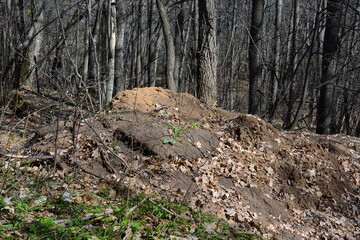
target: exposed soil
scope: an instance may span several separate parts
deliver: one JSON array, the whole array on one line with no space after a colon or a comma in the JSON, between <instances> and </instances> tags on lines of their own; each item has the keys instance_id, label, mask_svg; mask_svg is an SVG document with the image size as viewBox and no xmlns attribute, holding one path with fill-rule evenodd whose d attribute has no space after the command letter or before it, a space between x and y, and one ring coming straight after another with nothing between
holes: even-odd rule
<instances>
[{"instance_id":1,"label":"exposed soil","mask_svg":"<svg viewBox=\"0 0 360 240\"><path fill-rule=\"evenodd\" d=\"M158 87L150 87L148 88L136 88L132 90L126 90L117 94L110 103L110 109L114 109L122 111L131 110L138 110L142 112L149 113L159 112L173 114L180 118L183 121L198 121L208 117L221 116L228 119L236 117L239 113L229 112L219 108L214 108L200 102L198 99L191 95L186 93L176 93L172 91Z\"/></svg>"},{"instance_id":2,"label":"exposed soil","mask_svg":"<svg viewBox=\"0 0 360 240\"><path fill-rule=\"evenodd\" d=\"M280 131L264 121L254 116L230 112L204 105L190 94L179 94L160 88L142 88L117 93L106 112L78 122L61 122L58 134L55 133L57 123L37 129L28 141L28 152L39 154L53 154L57 148L59 159L69 168L59 165L65 172L77 166L89 173L104 179L120 194L126 189L164 195L175 201L179 201L226 219L251 231L279 239L360 239L359 213L360 161L360 139L341 135L325 136L304 132L292 132Z\"/></svg>"}]
</instances>

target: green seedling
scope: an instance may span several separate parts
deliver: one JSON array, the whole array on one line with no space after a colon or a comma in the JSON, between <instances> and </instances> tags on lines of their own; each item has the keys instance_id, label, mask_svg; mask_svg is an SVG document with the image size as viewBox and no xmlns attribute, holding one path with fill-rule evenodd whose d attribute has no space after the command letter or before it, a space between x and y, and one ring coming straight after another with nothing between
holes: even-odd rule
<instances>
[{"instance_id":1,"label":"green seedling","mask_svg":"<svg viewBox=\"0 0 360 240\"><path fill-rule=\"evenodd\" d=\"M169 144L173 145L177 142L173 139L172 138L168 139L163 139L162 142L164 144Z\"/></svg>"},{"instance_id":2,"label":"green seedling","mask_svg":"<svg viewBox=\"0 0 360 240\"><path fill-rule=\"evenodd\" d=\"M109 190L107 189L101 189L98 193L98 195L104 198L105 198L109 196Z\"/></svg>"},{"instance_id":3,"label":"green seedling","mask_svg":"<svg viewBox=\"0 0 360 240\"><path fill-rule=\"evenodd\" d=\"M172 127L173 133L173 134L175 137L179 137L181 133L181 131L178 127L174 126Z\"/></svg>"},{"instance_id":4,"label":"green seedling","mask_svg":"<svg viewBox=\"0 0 360 240\"><path fill-rule=\"evenodd\" d=\"M195 122L191 122L189 125L194 128L199 128L198 124Z\"/></svg>"}]
</instances>

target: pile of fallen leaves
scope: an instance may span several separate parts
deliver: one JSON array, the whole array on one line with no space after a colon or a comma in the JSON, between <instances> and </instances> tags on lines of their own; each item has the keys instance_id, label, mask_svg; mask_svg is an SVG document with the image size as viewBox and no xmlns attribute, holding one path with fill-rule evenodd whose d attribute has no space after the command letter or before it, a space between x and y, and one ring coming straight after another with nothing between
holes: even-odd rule
<instances>
[{"instance_id":1,"label":"pile of fallen leaves","mask_svg":"<svg viewBox=\"0 0 360 240\"><path fill-rule=\"evenodd\" d=\"M218 148L208 157L193 159L166 161L162 161L154 175L145 183L141 179L141 174L147 170L140 171L138 175L126 178L126 182L134 189L153 191L169 196L172 200L185 202L195 209L199 208L216 215L233 223L243 226L252 231L268 237L275 237L281 239L329 239L334 238L355 239L359 238L359 188L360 184L359 165L359 139L346 136L321 136L309 133L285 132L278 131L260 119L250 115L244 115L230 121L214 119L200 126L205 129L215 131L220 140ZM153 165L148 168L153 169Z\"/></svg>"}]
</instances>

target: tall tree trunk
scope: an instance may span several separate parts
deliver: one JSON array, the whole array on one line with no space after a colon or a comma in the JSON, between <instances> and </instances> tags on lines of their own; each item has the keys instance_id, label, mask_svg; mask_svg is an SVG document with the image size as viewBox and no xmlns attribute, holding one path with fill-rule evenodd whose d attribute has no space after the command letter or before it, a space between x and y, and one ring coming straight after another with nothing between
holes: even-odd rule
<instances>
[{"instance_id":1,"label":"tall tree trunk","mask_svg":"<svg viewBox=\"0 0 360 240\"><path fill-rule=\"evenodd\" d=\"M14 59L12 53L12 42L10 39L12 38L15 27L13 21L7 21L4 25L2 33L2 38L3 36L2 43L2 61L0 67L1 74L0 75L0 95L1 93L0 105L6 104L8 101L8 97L10 90L13 86L13 83L11 78L12 72L12 66ZM2 7L3 12L3 16L7 19L11 19L15 11L14 6L12 5L10 0L6 0L6 1Z\"/></svg>"},{"instance_id":2,"label":"tall tree trunk","mask_svg":"<svg viewBox=\"0 0 360 240\"><path fill-rule=\"evenodd\" d=\"M175 83L174 77L175 61L175 49L174 42L171 30L170 23L166 8L162 2L162 0L156 0L157 6L159 11L162 24L163 31L165 39L166 53L166 76L167 86L170 90L177 91L177 87Z\"/></svg>"},{"instance_id":3,"label":"tall tree trunk","mask_svg":"<svg viewBox=\"0 0 360 240\"><path fill-rule=\"evenodd\" d=\"M320 15L323 0L321 0L318 5L317 11L314 24L314 28L312 37L309 48L309 55L305 70L304 83L302 90L301 99L293 120L287 128L290 129L294 129L296 126L300 118L303 107L307 98L308 92L308 88L310 80L310 72L312 63L313 53L316 45L316 41L318 38L319 31Z\"/></svg>"},{"instance_id":4,"label":"tall tree trunk","mask_svg":"<svg viewBox=\"0 0 360 240\"><path fill-rule=\"evenodd\" d=\"M262 29L263 22L264 4L264 0L252 0L252 5L251 22L250 31L249 54L249 102L248 113L258 115L261 113L261 102L262 94L261 85L262 67L260 61L260 52Z\"/></svg>"},{"instance_id":5,"label":"tall tree trunk","mask_svg":"<svg viewBox=\"0 0 360 240\"><path fill-rule=\"evenodd\" d=\"M188 75L188 84L184 87L186 87L186 92L190 93L198 97L197 88L198 90L198 81L197 83L198 75L198 58L196 52L197 47L198 49L199 35L199 10L198 6L199 4L199 0L194 0L192 4L192 16L190 20L191 20L192 24L192 29L193 39L191 47L190 47L195 53L191 54L190 72Z\"/></svg>"},{"instance_id":6,"label":"tall tree trunk","mask_svg":"<svg viewBox=\"0 0 360 240\"><path fill-rule=\"evenodd\" d=\"M114 88L115 66L115 57L116 35L116 0L109 0L108 7L108 24L109 56L108 77L106 87L106 104L111 101L113 94Z\"/></svg>"},{"instance_id":7,"label":"tall tree trunk","mask_svg":"<svg viewBox=\"0 0 360 240\"><path fill-rule=\"evenodd\" d=\"M124 53L125 27L125 23L124 14L122 8L119 8L117 12L117 27L115 53L115 88L116 92L122 91L125 90L124 66Z\"/></svg>"},{"instance_id":8,"label":"tall tree trunk","mask_svg":"<svg viewBox=\"0 0 360 240\"><path fill-rule=\"evenodd\" d=\"M100 33L100 26L102 11L102 6L103 6L102 2L99 2L95 20L94 23L93 29L89 33L90 37L89 48L89 60L88 74L88 78L91 84L94 84L96 79L98 79L99 75L99 70L98 72L99 67L98 52L98 44ZM97 92L101 92L99 88ZM100 98L98 102L101 102Z\"/></svg>"},{"instance_id":9,"label":"tall tree trunk","mask_svg":"<svg viewBox=\"0 0 360 240\"><path fill-rule=\"evenodd\" d=\"M298 55L296 52L297 46L298 27L299 21L299 9L298 0L293 0L292 13L290 36L290 40L288 43L288 52L287 61L288 65L287 67L286 78L290 81L288 86L289 90L287 94L288 95L287 106L287 110L285 119L284 126L289 126L292 120L292 116L293 108L295 100L296 72L295 73L297 63Z\"/></svg>"},{"instance_id":10,"label":"tall tree trunk","mask_svg":"<svg viewBox=\"0 0 360 240\"><path fill-rule=\"evenodd\" d=\"M91 21L92 1L93 0L88 0L87 6L87 10L86 27L84 33L84 45L85 47L83 65L83 80L87 83L88 83L89 75L89 57L91 52L90 51L91 47L90 46L91 26L90 28Z\"/></svg>"},{"instance_id":11,"label":"tall tree trunk","mask_svg":"<svg viewBox=\"0 0 360 240\"><path fill-rule=\"evenodd\" d=\"M137 47L136 54L136 87L142 87L143 85L143 35L143 20L144 16L143 7L143 0L139 0L138 3L138 12L137 17L138 15L137 30L137 38L136 49Z\"/></svg>"},{"instance_id":12,"label":"tall tree trunk","mask_svg":"<svg viewBox=\"0 0 360 240\"><path fill-rule=\"evenodd\" d=\"M183 38L182 53L180 61L179 74L179 80L180 78L179 85L179 91L182 92L188 92L187 90L189 83L188 85L189 80L185 76L185 75L188 71L190 65L194 58L190 56L194 55L188 51L189 47L191 48L191 44L190 46L189 41L191 31L193 28L193 19L189 18L188 22L186 20L187 24L185 31L184 29ZM194 7L195 1L191 4L190 9L190 13L192 14L194 10Z\"/></svg>"},{"instance_id":13,"label":"tall tree trunk","mask_svg":"<svg viewBox=\"0 0 360 240\"><path fill-rule=\"evenodd\" d=\"M160 38L160 34L156 34L155 30L156 30L155 12L156 8L156 0L149 0L149 15L148 20L149 24L148 39L149 43L148 58L148 86L151 87L155 86L156 80L157 64L158 52L157 43Z\"/></svg>"},{"instance_id":14,"label":"tall tree trunk","mask_svg":"<svg viewBox=\"0 0 360 240\"><path fill-rule=\"evenodd\" d=\"M274 42L275 40L274 47L274 56L272 66L271 79L270 77L271 87L271 98L269 113L270 113L269 119L271 120L274 116L276 114L270 114L274 112L275 112L275 109L278 91L280 77L280 68L281 46L281 29L283 1L284 0L276 0L276 14L275 21Z\"/></svg>"},{"instance_id":15,"label":"tall tree trunk","mask_svg":"<svg viewBox=\"0 0 360 240\"><path fill-rule=\"evenodd\" d=\"M217 57L216 34L216 23L215 0L198 0L199 18L199 25L197 59L198 68L197 81L198 85L197 92L199 99L209 104L215 104L217 100Z\"/></svg>"},{"instance_id":16,"label":"tall tree trunk","mask_svg":"<svg viewBox=\"0 0 360 240\"><path fill-rule=\"evenodd\" d=\"M344 0L328 0L327 10L327 14L323 50L322 75L320 82L321 83L319 100L317 108L317 125L316 132L320 134L330 134L330 130L332 112L333 104L333 91L332 80L335 74L334 69L335 71L336 54L339 48L340 41L339 40L339 31L341 8L341 4Z\"/></svg>"},{"instance_id":17,"label":"tall tree trunk","mask_svg":"<svg viewBox=\"0 0 360 240\"><path fill-rule=\"evenodd\" d=\"M184 18L184 11L182 7L181 8L177 16L175 28L175 36L174 41L175 49L175 53L174 80L176 85L179 91L180 85L180 82L181 81L180 76L181 58L182 54L183 38Z\"/></svg>"},{"instance_id":18,"label":"tall tree trunk","mask_svg":"<svg viewBox=\"0 0 360 240\"><path fill-rule=\"evenodd\" d=\"M30 88L36 88L36 73L35 69L37 65L36 62L39 57L43 36L42 30L44 17L44 11L45 5L44 1L36 1L34 8L35 14L30 28L25 37L25 26L23 20L25 12L24 9L23 0L18 0L18 8L21 14L18 26L20 36L20 43L17 52L15 69L14 84L14 88L17 88L21 86L26 86Z\"/></svg>"},{"instance_id":19,"label":"tall tree trunk","mask_svg":"<svg viewBox=\"0 0 360 240\"><path fill-rule=\"evenodd\" d=\"M29 71L30 71L28 79L25 84L27 86L33 89L37 88L39 91L38 86L38 63L40 60L40 51L42 46L43 38L43 32L42 30L44 22L44 11L45 5L44 0L34 1L34 9L37 14L36 19L33 20L34 24L34 28L35 34L34 38L29 48L29 54L28 52L29 60Z\"/></svg>"}]
</instances>

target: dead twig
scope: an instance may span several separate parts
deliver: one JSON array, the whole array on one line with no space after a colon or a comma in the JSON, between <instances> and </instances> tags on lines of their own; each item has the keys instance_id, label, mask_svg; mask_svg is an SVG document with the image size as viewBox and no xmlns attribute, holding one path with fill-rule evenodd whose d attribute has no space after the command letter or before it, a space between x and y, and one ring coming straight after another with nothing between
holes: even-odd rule
<instances>
[{"instance_id":1,"label":"dead twig","mask_svg":"<svg viewBox=\"0 0 360 240\"><path fill-rule=\"evenodd\" d=\"M148 200L155 205L159 207L163 210L172 215L176 217L179 216L177 214L167 209L162 206L161 206L153 200L149 198Z\"/></svg>"},{"instance_id":2,"label":"dead twig","mask_svg":"<svg viewBox=\"0 0 360 240\"><path fill-rule=\"evenodd\" d=\"M104 167L111 173L115 173L116 171L115 169L109 161L109 158L107 153L105 152L107 151L102 151L101 149L100 153L103 163Z\"/></svg>"},{"instance_id":3,"label":"dead twig","mask_svg":"<svg viewBox=\"0 0 360 240\"><path fill-rule=\"evenodd\" d=\"M133 211L134 211L140 206L147 200L149 199L149 196L146 196L146 197L139 202L139 203L134 206L127 212L126 216L130 215Z\"/></svg>"},{"instance_id":4,"label":"dead twig","mask_svg":"<svg viewBox=\"0 0 360 240\"><path fill-rule=\"evenodd\" d=\"M99 134L84 117L82 112L80 111L79 110L82 119L87 126L93 131L100 141L103 146L112 154L118 159L119 159L126 168L130 168L129 167L125 159L121 157L117 154L109 147L108 146L103 140Z\"/></svg>"},{"instance_id":5,"label":"dead twig","mask_svg":"<svg viewBox=\"0 0 360 240\"><path fill-rule=\"evenodd\" d=\"M52 159L55 157L51 155L35 155L37 156L25 155L9 154L2 153L0 150L0 156L5 156L10 158L25 159Z\"/></svg>"}]
</instances>

